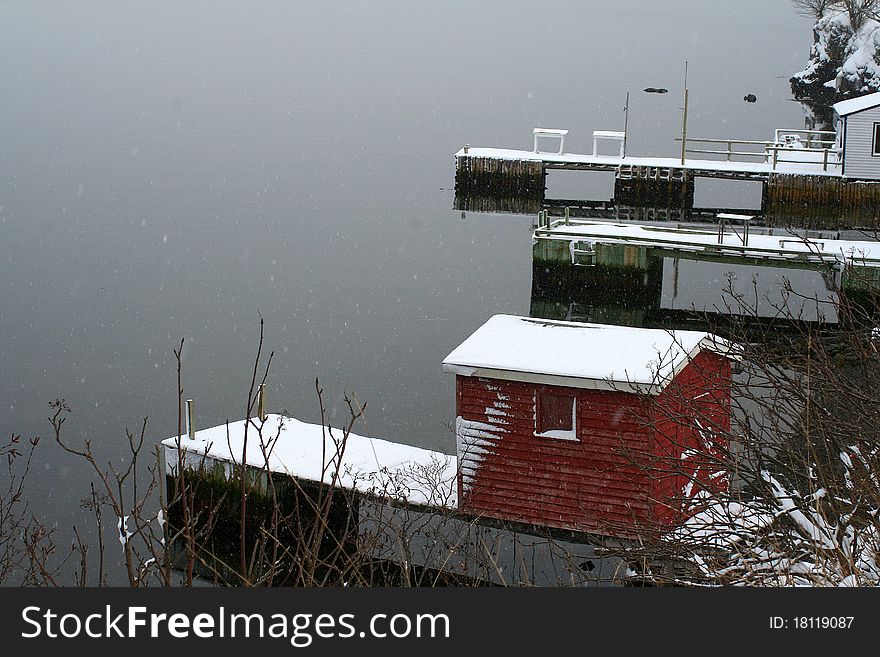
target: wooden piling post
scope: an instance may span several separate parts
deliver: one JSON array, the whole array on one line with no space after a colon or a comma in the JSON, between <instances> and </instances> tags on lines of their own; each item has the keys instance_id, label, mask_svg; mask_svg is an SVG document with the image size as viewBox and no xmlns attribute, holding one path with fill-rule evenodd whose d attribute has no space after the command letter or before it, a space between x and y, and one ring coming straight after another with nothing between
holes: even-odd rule
<instances>
[{"instance_id":1,"label":"wooden piling post","mask_svg":"<svg viewBox=\"0 0 880 657\"><path fill-rule=\"evenodd\" d=\"M187 417L187 431L189 439L195 439L195 432L196 434L195 426L194 403L194 399L186 399Z\"/></svg>"}]
</instances>

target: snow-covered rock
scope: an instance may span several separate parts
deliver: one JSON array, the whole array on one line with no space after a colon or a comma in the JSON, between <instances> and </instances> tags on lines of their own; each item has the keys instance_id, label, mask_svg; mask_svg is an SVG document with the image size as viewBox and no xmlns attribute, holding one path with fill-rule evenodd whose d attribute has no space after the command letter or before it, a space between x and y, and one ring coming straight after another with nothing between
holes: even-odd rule
<instances>
[{"instance_id":1,"label":"snow-covered rock","mask_svg":"<svg viewBox=\"0 0 880 657\"><path fill-rule=\"evenodd\" d=\"M817 120L829 129L833 129L831 105L839 101L874 92L880 91L880 23L869 18L855 31L851 25L849 16L846 12L832 8L814 25L814 40L807 65L790 79L794 97L803 102L811 109Z\"/></svg>"}]
</instances>

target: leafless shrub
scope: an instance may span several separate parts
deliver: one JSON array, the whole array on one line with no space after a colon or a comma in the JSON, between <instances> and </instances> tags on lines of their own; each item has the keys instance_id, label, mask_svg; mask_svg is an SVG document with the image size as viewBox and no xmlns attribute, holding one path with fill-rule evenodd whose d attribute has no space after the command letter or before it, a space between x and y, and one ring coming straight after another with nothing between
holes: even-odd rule
<instances>
[{"instance_id":1,"label":"leafless shrub","mask_svg":"<svg viewBox=\"0 0 880 657\"><path fill-rule=\"evenodd\" d=\"M731 383L732 417L731 429L713 437L724 449L714 451L714 467L729 474L729 487L719 490L701 489L697 495L682 495L678 501L691 516L678 528L663 536L640 554L643 575L655 583L741 584L750 585L874 585L880 582L880 496L878 438L880 431L880 359L876 323L879 313L872 293L856 302L849 292L871 290L874 281L856 282L857 270L849 270L848 291L835 287L837 324L806 322L780 305L776 323L760 323L740 312L741 321L724 326L725 336L739 344L742 360ZM698 408L687 408L671 421L691 425L700 421ZM676 561L680 567L676 573L652 571L652 563ZM731 301L742 308L749 308L752 301L739 296ZM817 304L829 303L819 299L799 299ZM787 292L794 301L795 293L788 285Z\"/></svg>"},{"instance_id":2,"label":"leafless shrub","mask_svg":"<svg viewBox=\"0 0 880 657\"><path fill-rule=\"evenodd\" d=\"M73 550L62 551L58 549L54 536L55 532L30 512L26 494L26 488L35 454L40 442L38 437L23 441L20 435L13 435L0 444L0 457L5 463L6 483L0 493L0 585L10 585L14 584L55 586L58 582L59 575Z\"/></svg>"}]
</instances>

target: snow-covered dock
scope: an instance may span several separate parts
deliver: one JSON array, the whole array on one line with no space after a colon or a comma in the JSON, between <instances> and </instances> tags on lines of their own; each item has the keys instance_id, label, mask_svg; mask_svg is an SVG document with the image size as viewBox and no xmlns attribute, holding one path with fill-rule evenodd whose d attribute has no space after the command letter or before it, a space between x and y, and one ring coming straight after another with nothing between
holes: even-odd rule
<instances>
[{"instance_id":1,"label":"snow-covered dock","mask_svg":"<svg viewBox=\"0 0 880 657\"><path fill-rule=\"evenodd\" d=\"M228 478L235 466L243 464L253 470L287 475L305 482L337 486L343 489L412 505L451 508L457 506L456 457L417 447L349 433L343 442L344 431L306 423L279 414L269 414L264 421L251 418L196 431L193 436L170 437L162 442L167 475L174 476L182 460L185 468L213 470L219 466Z\"/></svg>"},{"instance_id":2,"label":"snow-covered dock","mask_svg":"<svg viewBox=\"0 0 880 657\"><path fill-rule=\"evenodd\" d=\"M530 162L539 163L546 169L607 171L616 172L622 167L637 167L668 172L672 170L686 171L697 177L710 177L740 180L766 180L773 174L841 176L841 167L833 151L818 152L814 150L796 149L779 149L774 156L771 152L765 161L751 162L686 158L683 163L679 158L586 154L562 153L496 148L482 148L465 147L455 154L457 161L464 158Z\"/></svg>"},{"instance_id":3,"label":"snow-covered dock","mask_svg":"<svg viewBox=\"0 0 880 657\"><path fill-rule=\"evenodd\" d=\"M614 173L614 202L619 205L692 209L693 205L697 179L721 179L762 184L761 211L785 218L805 214L818 219L812 227L876 228L880 195L880 167L872 140L857 135L854 128L831 131L777 129L770 140L684 137L678 140L682 144L680 157L657 157L632 154L626 145L626 132L594 130L592 153L566 152L570 130L535 128L535 145L531 150L521 149L465 146L456 153L456 209L490 211L492 207L525 207L529 213L544 203L549 170ZM877 98L861 102L859 112L841 106L840 111L852 113L846 125L859 126L875 112L880 118L880 94L872 94ZM615 152L602 153L598 142L619 141ZM558 149L543 149L538 139L558 138Z\"/></svg>"},{"instance_id":4,"label":"snow-covered dock","mask_svg":"<svg viewBox=\"0 0 880 657\"><path fill-rule=\"evenodd\" d=\"M199 549L195 572L211 581L220 573L234 582L237 562L229 557L230 550L238 551L240 505L235 496L240 480L232 478L243 462L252 483L248 493L249 541L258 540L258 529L272 522L259 498L267 493L267 474L283 475L296 481L297 499L311 499L294 512L287 495L278 492L282 514L290 514L298 531L308 531L312 516L318 517L318 488L337 490L336 505L327 515L323 529L321 558L351 579L351 568L375 568L369 578L393 577L395 572L407 572L407 577L472 583L607 586L627 581L627 563L618 556L598 554L589 536L574 532L556 532L551 539L550 529L520 528L460 512L457 479L458 457L417 447L349 433L342 450L343 431L306 423L285 416L270 414L263 420L252 418L168 438L162 442L171 525L176 528L183 522L181 498L177 495L180 467L189 472L187 490L195 497L194 522L210 550ZM185 568L186 547L180 533L174 541L177 567ZM304 548L300 538L287 537L293 542L282 551L291 554ZM212 486L210 480L232 483L228 488ZM284 482L275 479L276 490L281 490ZM216 528L211 518L220 515ZM358 570L366 578L368 570Z\"/></svg>"}]
</instances>

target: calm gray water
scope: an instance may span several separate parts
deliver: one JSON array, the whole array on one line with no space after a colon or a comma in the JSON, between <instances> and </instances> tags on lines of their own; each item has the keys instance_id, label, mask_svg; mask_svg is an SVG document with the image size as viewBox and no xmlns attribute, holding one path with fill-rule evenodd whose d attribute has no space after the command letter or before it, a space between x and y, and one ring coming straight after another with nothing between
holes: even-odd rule
<instances>
[{"instance_id":1,"label":"calm gray water","mask_svg":"<svg viewBox=\"0 0 880 657\"><path fill-rule=\"evenodd\" d=\"M320 377L337 418L344 418L341 397L347 391L369 405L362 433L453 452L454 381L440 370L443 357L495 312L529 314L531 283L531 217L461 214L453 211L453 154L464 144L529 148L533 126L569 128L568 150L588 152L594 129L622 129L624 96L630 90L629 154L674 155L685 62L689 61L690 135L767 139L775 127L803 127L803 110L790 97L787 78L805 63L812 37L809 21L795 15L787 2L501 2L211 2L0 2L0 373L0 433L47 436L50 400L64 396L75 410L65 429L74 442L88 436L108 458L121 454L125 431L149 415L148 438L158 440L176 433L176 373L172 349L184 338L185 395L196 399L198 422L203 427L242 417L261 315L266 323L266 348L276 352L269 383L270 410L285 409L306 422L319 419L313 379ZM47 443L42 450L34 507L66 527L76 521L89 479L84 468ZM581 181L567 180L558 195L579 197ZM661 97L640 91L649 85L671 90ZM736 192L728 192L718 204L735 206ZM758 103L743 103L745 93L755 93Z\"/></svg>"}]
</instances>

